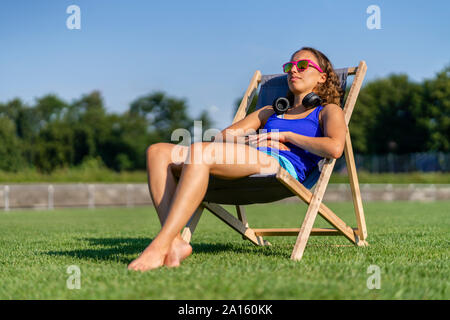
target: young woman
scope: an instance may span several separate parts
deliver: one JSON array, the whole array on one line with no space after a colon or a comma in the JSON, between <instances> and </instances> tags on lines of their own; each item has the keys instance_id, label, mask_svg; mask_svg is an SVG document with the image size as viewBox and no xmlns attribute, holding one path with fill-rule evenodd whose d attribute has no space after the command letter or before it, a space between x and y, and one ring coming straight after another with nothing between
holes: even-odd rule
<instances>
[{"instance_id":1,"label":"young woman","mask_svg":"<svg viewBox=\"0 0 450 320\"><path fill-rule=\"evenodd\" d=\"M343 111L339 106L340 100L340 90L339 81L328 58L316 49L304 47L293 54L289 62L282 66L286 73L289 89L288 95L293 107L288 110L281 119L274 113L272 106L266 106L250 114L242 120L223 130L220 135L224 142L198 142L182 149L184 162L179 163L173 160L173 151L177 144L159 143L150 146L147 151L147 168L150 193L162 226L161 230L140 256L129 264L128 269L139 271L151 270L162 266L175 267L192 253L192 247L181 238L181 231L203 199L206 193L210 174L227 179L233 179L264 172L276 173L280 165L284 167L297 179L302 182L308 172L322 158L339 158L342 154L345 141L346 128ZM250 145L235 142L235 136L229 133L256 131L261 128L267 129L267 133L253 135L248 141L256 146L256 150ZM314 92L320 96L323 102L321 106L309 109L302 105L303 98L310 92ZM173 174L182 171L177 185ZM227 154L236 161L225 160ZM258 154L256 159L251 157L252 152ZM211 143L213 146L215 151L211 153ZM277 134L271 131L279 128Z\"/></svg>"}]
</instances>

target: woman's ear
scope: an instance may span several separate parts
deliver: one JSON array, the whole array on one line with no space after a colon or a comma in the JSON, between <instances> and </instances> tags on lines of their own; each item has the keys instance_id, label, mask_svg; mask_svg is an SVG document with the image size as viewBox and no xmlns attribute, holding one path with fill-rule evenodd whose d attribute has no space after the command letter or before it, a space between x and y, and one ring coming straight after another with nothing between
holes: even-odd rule
<instances>
[{"instance_id":1,"label":"woman's ear","mask_svg":"<svg viewBox=\"0 0 450 320\"><path fill-rule=\"evenodd\" d=\"M325 73L321 73L319 77L319 79L318 83L325 83L327 79L327 74Z\"/></svg>"}]
</instances>

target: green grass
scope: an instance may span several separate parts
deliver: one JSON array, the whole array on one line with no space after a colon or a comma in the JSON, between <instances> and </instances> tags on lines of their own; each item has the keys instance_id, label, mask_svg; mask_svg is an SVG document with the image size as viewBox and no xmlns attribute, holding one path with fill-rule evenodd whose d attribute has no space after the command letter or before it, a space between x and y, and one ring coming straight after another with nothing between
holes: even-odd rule
<instances>
[{"instance_id":1,"label":"green grass","mask_svg":"<svg viewBox=\"0 0 450 320\"><path fill-rule=\"evenodd\" d=\"M295 262L288 259L296 237L270 237L272 247L255 247L209 213L203 215L193 239L194 253L176 269L163 268L145 273L129 272L126 265L143 250L159 229L154 208L72 209L48 211L22 211L0 212L0 299L449 299L449 238L450 224L449 213L450 201L425 203L411 202L365 203L365 208L370 246L365 248L353 247L344 237L311 237L301 262ZM246 206L247 214L252 227L292 227L299 226L306 210L305 204L278 204ZM66 283L69 276L66 272L69 265L78 265L81 270L81 290L67 290ZM381 267L381 289L367 289L368 268L371 264ZM355 225L351 203L330 203L330 207L350 224ZM319 216L316 226L327 226Z\"/></svg>"},{"instance_id":2,"label":"green grass","mask_svg":"<svg viewBox=\"0 0 450 320\"><path fill-rule=\"evenodd\" d=\"M0 183L6 184L17 183L147 183L147 176L145 171L131 171L117 172L104 167L100 168L79 168L66 168L58 169L50 173L42 173L34 169L25 169L18 172L10 172L0 171Z\"/></svg>"},{"instance_id":3,"label":"green grass","mask_svg":"<svg viewBox=\"0 0 450 320\"><path fill-rule=\"evenodd\" d=\"M422 172L400 173L371 173L362 171L358 171L358 179L360 183L366 183L403 184L450 184L450 173L440 172ZM330 179L330 183L348 183L348 176L345 174L338 174L334 173Z\"/></svg>"},{"instance_id":4,"label":"green grass","mask_svg":"<svg viewBox=\"0 0 450 320\"><path fill-rule=\"evenodd\" d=\"M131 171L117 172L104 167L96 167L82 166L80 167L58 169L49 174L41 173L34 169L25 169L15 173L11 172L0 171L0 184L23 183L147 183L147 176L145 171ZM439 184L450 184L450 173L440 172L424 173L426 172L398 173L385 173L377 174L360 171L358 174L359 183L380 183L403 184L416 183ZM348 175L335 173L331 176L330 183L348 183Z\"/></svg>"}]
</instances>

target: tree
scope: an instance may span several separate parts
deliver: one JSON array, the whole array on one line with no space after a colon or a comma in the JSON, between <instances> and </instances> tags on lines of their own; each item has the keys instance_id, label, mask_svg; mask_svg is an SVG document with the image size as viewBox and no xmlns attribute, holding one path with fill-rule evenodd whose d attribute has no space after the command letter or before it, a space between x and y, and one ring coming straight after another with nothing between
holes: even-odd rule
<instances>
[{"instance_id":1,"label":"tree","mask_svg":"<svg viewBox=\"0 0 450 320\"><path fill-rule=\"evenodd\" d=\"M360 92L349 126L352 137L353 147L356 153L382 154L389 153L406 153L426 151L429 134L425 122L422 117L423 89L421 85L410 81L407 75L390 75L389 77L375 80L367 84Z\"/></svg>"},{"instance_id":2,"label":"tree","mask_svg":"<svg viewBox=\"0 0 450 320\"><path fill-rule=\"evenodd\" d=\"M55 121L50 123L40 131L35 148L35 152L34 165L40 170L48 173L58 168L69 167L73 164L74 154L74 136L72 128L62 121Z\"/></svg>"},{"instance_id":3,"label":"tree","mask_svg":"<svg viewBox=\"0 0 450 320\"><path fill-rule=\"evenodd\" d=\"M102 156L106 165L118 171L134 169L145 169L146 163L145 151L149 144L159 141L158 139L152 139L151 134L147 130L147 123L145 118L138 115L127 112L122 115L109 115L108 120L110 128L110 133L102 148Z\"/></svg>"},{"instance_id":4,"label":"tree","mask_svg":"<svg viewBox=\"0 0 450 320\"><path fill-rule=\"evenodd\" d=\"M85 95L72 103L66 115L65 120L72 127L74 135L74 160L73 164L77 165L83 162L85 159L99 157L108 167L113 168L115 155L111 155L111 152L115 150L114 145L117 142L113 140L112 133L114 123L113 122L114 117L108 115L104 106L103 99L99 91L94 91Z\"/></svg>"},{"instance_id":5,"label":"tree","mask_svg":"<svg viewBox=\"0 0 450 320\"><path fill-rule=\"evenodd\" d=\"M194 119L190 118L187 112L188 107L185 99L181 99L168 96L163 91L158 91L145 96L141 97L134 101L130 106L130 114L144 117L147 121L148 127L148 131L153 133L157 137L159 142L171 142L171 136L174 130L181 128L189 130L193 135ZM213 123L206 111L203 111L198 118L202 123L202 129L205 130L209 129Z\"/></svg>"},{"instance_id":6,"label":"tree","mask_svg":"<svg viewBox=\"0 0 450 320\"><path fill-rule=\"evenodd\" d=\"M68 104L53 94L50 94L38 99L37 98L37 103L34 108L40 120L40 125L44 126L48 123L57 120L61 120L64 114L64 113L68 111Z\"/></svg>"},{"instance_id":7,"label":"tree","mask_svg":"<svg viewBox=\"0 0 450 320\"><path fill-rule=\"evenodd\" d=\"M36 138L39 133L41 125L41 118L39 113L36 108L33 108L25 105L20 99L16 98L4 104L0 104L0 117L4 117L9 119L13 122L15 129L14 135L18 138L21 143L21 151L25 162L28 166L32 165L34 157L34 149Z\"/></svg>"},{"instance_id":8,"label":"tree","mask_svg":"<svg viewBox=\"0 0 450 320\"><path fill-rule=\"evenodd\" d=\"M164 92L159 91L139 98L132 103L130 107L130 114L142 116L147 120L148 128L149 131L154 131L161 137L164 142L170 142L170 138L173 131L178 128L188 128L192 125L192 121L187 114L187 107L185 99L179 99L166 96Z\"/></svg>"},{"instance_id":9,"label":"tree","mask_svg":"<svg viewBox=\"0 0 450 320\"><path fill-rule=\"evenodd\" d=\"M427 149L436 151L449 152L450 150L450 69L450 65L449 65L436 75L434 79L425 81L424 84L423 114L425 118L424 122L428 127L430 133L430 137L427 144Z\"/></svg>"},{"instance_id":10,"label":"tree","mask_svg":"<svg viewBox=\"0 0 450 320\"><path fill-rule=\"evenodd\" d=\"M0 170L9 171L13 172L17 171L25 166L25 161L23 157L20 139L16 136L16 128L14 122L9 118L4 116L0 116Z\"/></svg>"}]
</instances>

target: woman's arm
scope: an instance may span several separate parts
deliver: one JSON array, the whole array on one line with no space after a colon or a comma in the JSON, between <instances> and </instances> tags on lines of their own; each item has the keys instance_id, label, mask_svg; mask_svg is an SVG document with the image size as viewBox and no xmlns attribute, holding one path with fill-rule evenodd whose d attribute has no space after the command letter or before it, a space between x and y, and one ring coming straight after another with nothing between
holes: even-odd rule
<instances>
[{"instance_id":1,"label":"woman's arm","mask_svg":"<svg viewBox=\"0 0 450 320\"><path fill-rule=\"evenodd\" d=\"M242 143L247 142L247 139L242 138L238 139L238 137L243 137L252 134L256 134L258 129L262 126L273 113L274 112L271 106L266 106L259 109L246 116L245 118L237 122L226 128L214 137L212 141L216 140L230 142L240 142Z\"/></svg>"},{"instance_id":2,"label":"woman's arm","mask_svg":"<svg viewBox=\"0 0 450 320\"><path fill-rule=\"evenodd\" d=\"M345 122L343 110L338 106L334 104L328 104L323 108L322 120L324 132L324 137L309 137L289 132L286 138L287 141L313 153L320 156L337 159L341 157L344 147L347 128Z\"/></svg>"},{"instance_id":3,"label":"woman's arm","mask_svg":"<svg viewBox=\"0 0 450 320\"><path fill-rule=\"evenodd\" d=\"M272 139L277 140L283 143L291 143L303 149L322 157L338 159L342 155L345 143L345 137L347 128L345 122L344 114L341 108L334 104L329 104L324 107L322 115L322 120L324 131L324 137L310 137L294 133L290 131L280 132L270 132L254 138L259 141L266 139Z\"/></svg>"}]
</instances>

